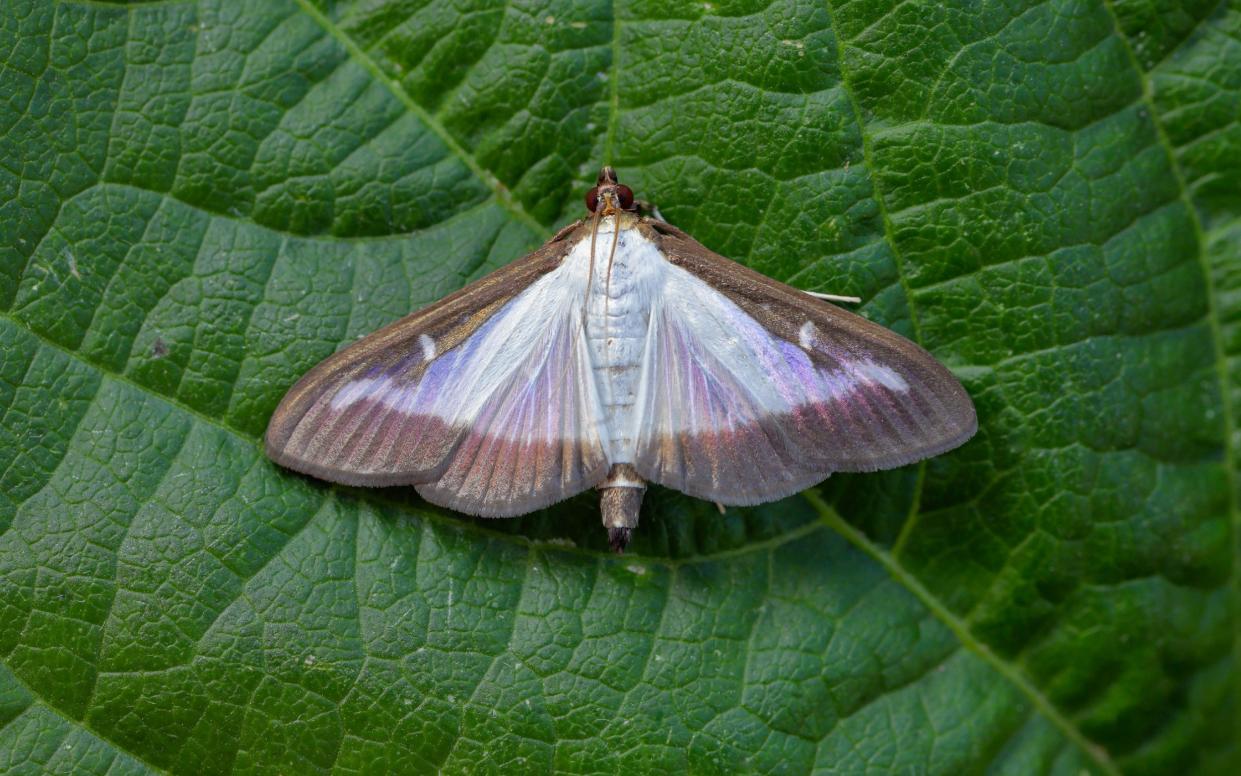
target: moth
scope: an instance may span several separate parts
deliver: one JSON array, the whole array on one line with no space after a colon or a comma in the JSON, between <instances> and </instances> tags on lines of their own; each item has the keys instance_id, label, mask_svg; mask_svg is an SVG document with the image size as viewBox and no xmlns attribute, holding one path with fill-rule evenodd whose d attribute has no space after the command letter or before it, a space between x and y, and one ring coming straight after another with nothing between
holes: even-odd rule
<instances>
[{"instance_id":1,"label":"moth","mask_svg":"<svg viewBox=\"0 0 1241 776\"><path fill-rule=\"evenodd\" d=\"M752 505L787 497L839 472L871 471L904 465L955 448L976 433L976 411L961 384L925 350L886 328L719 256L679 229L638 211L632 191L606 166L585 199L590 214L564 228L533 253L339 351L308 372L283 398L267 427L266 451L273 460L289 468L335 482L358 486L412 485L430 502L476 516L509 517L537 510L593 487L600 490L602 519L614 551L623 552L634 530L647 483L656 483L720 505Z\"/></svg>"}]
</instances>

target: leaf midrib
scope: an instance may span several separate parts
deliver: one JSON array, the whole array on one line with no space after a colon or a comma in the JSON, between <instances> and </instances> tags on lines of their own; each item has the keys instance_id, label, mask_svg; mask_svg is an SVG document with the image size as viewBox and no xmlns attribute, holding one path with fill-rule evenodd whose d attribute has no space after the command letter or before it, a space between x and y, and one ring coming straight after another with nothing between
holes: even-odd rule
<instances>
[{"instance_id":1,"label":"leaf midrib","mask_svg":"<svg viewBox=\"0 0 1241 776\"><path fill-rule=\"evenodd\" d=\"M1052 701L1035 686L1015 664L1002 658L974 636L966 623L959 618L918 580L914 574L903 567L894 555L870 541L864 534L846 521L828 505L816 491L810 490L802 494L820 514L820 520L877 563L897 582L921 602L931 614L948 628L965 648L985 662L1030 700L1034 707L1105 772L1119 776L1120 772L1104 748L1090 740L1072 721L1062 714Z\"/></svg>"}]
</instances>

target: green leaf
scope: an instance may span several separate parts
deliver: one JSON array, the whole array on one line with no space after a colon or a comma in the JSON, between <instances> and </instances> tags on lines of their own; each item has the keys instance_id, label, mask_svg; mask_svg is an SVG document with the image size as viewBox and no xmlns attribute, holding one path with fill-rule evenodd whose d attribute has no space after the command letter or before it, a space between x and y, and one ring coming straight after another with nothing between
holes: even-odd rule
<instances>
[{"instance_id":1,"label":"green leaf","mask_svg":"<svg viewBox=\"0 0 1241 776\"><path fill-rule=\"evenodd\" d=\"M135 4L0 0L0 770L36 772L624 772L1235 773L1241 766L1241 594L1237 478L1241 372L1241 3L1104 0L979 4L932 2L504 2L160 0ZM653 490L631 556L610 557L590 494L523 520L487 522L432 509L407 490L355 491L292 475L265 460L259 439L275 403L300 374L345 343L516 258L581 211L581 196L604 161L673 221L718 251L803 288L863 296L863 313L919 340L959 374L979 406L980 434L954 453L896 472L836 478L796 499L726 514L670 491Z\"/></svg>"}]
</instances>

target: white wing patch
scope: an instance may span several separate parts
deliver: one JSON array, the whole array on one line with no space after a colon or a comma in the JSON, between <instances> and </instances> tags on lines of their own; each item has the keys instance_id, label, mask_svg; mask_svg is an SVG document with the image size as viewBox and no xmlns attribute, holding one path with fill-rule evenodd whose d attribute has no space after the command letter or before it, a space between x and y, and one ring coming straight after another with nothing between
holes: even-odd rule
<instances>
[{"instance_id":1,"label":"white wing patch","mask_svg":"<svg viewBox=\"0 0 1241 776\"><path fill-rule=\"evenodd\" d=\"M857 372L868 385L878 384L892 391L899 393L905 393L910 389L906 380L898 373L890 367L875 363L868 358L858 363Z\"/></svg>"}]
</instances>

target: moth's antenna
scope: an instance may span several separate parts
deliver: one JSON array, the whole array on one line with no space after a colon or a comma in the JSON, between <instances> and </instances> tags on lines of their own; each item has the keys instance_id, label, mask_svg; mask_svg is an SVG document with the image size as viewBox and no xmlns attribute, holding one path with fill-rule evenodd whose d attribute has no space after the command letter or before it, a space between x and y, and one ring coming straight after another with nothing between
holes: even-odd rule
<instances>
[{"instance_id":1,"label":"moth's antenna","mask_svg":"<svg viewBox=\"0 0 1241 776\"><path fill-rule=\"evenodd\" d=\"M592 210L591 229L591 246L585 297L579 320L580 329L584 336L586 329L586 320L589 314L589 303L591 286L593 281L593 270L595 258L595 250L598 226L600 221L600 214L598 208ZM555 384L562 384L570 366L573 362L573 358L566 358L561 368L561 372Z\"/></svg>"},{"instance_id":2,"label":"moth's antenna","mask_svg":"<svg viewBox=\"0 0 1241 776\"><path fill-rule=\"evenodd\" d=\"M596 245L598 227L600 222L600 212L597 207L593 213L591 228L591 240L590 255L588 269L588 280L586 290L585 303L588 307L590 295L591 285L593 281L593 269L595 261Z\"/></svg>"},{"instance_id":3,"label":"moth's antenna","mask_svg":"<svg viewBox=\"0 0 1241 776\"><path fill-rule=\"evenodd\" d=\"M604 336L606 341L608 322L608 308L610 297L610 287L611 271L619 237L620 227L620 215L618 212L614 217L614 237L611 248L607 265L605 279L604 322Z\"/></svg>"}]
</instances>

